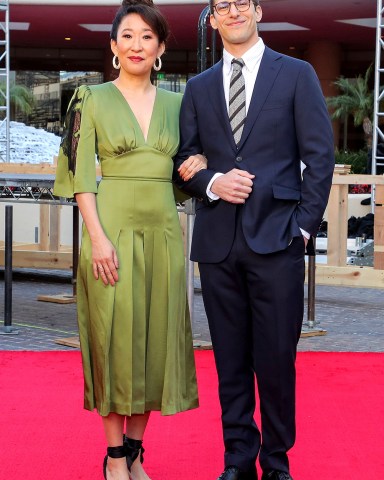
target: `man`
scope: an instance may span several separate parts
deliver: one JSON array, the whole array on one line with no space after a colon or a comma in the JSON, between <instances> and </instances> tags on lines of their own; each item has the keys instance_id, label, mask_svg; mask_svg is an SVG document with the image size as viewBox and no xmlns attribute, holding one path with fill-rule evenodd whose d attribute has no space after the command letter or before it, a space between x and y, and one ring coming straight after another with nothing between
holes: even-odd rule
<instances>
[{"instance_id":1,"label":"man","mask_svg":"<svg viewBox=\"0 0 384 480\"><path fill-rule=\"evenodd\" d=\"M181 145L175 164L175 178L180 187L198 199L191 254L191 260L199 262L204 303L208 318L218 375L225 454L225 469L218 480L257 480L255 463L258 456L263 473L262 480L290 480L287 452L295 442L295 356L303 318L304 262L305 249L314 251L310 236L315 236L327 203L334 164L332 131L328 113L316 74L308 63L282 55L266 47L258 34L257 25L263 15L258 0L241 0L229 1L211 0L210 25L220 33L224 45L223 60L188 82L181 110ZM178 166L190 155L203 152L207 158L209 169L200 171L187 181L181 179L187 172ZM255 376L259 390L262 432L254 422L255 398ZM301 161L307 166L301 176Z\"/></svg>"}]
</instances>

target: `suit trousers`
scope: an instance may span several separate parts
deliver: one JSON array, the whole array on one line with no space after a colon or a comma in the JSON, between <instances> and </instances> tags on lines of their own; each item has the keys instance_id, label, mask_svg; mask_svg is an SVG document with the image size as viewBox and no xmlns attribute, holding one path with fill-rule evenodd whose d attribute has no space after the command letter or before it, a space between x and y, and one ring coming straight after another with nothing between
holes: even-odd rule
<instances>
[{"instance_id":1,"label":"suit trousers","mask_svg":"<svg viewBox=\"0 0 384 480\"><path fill-rule=\"evenodd\" d=\"M304 239L296 236L285 250L269 254L257 254L248 245L241 228L241 216L242 208L238 206L236 230L231 251L225 260L219 263L199 263L203 298L210 330L219 383L219 395L222 412L222 424L225 449L224 460L225 466L234 465L245 471L253 471L258 454L261 468L265 471L276 469L289 472L287 452L295 442L295 388L296 380L295 365L297 345L300 336L303 317L305 264L304 259ZM257 427L254 416L256 406L255 377L260 401L261 430Z\"/></svg>"}]
</instances>

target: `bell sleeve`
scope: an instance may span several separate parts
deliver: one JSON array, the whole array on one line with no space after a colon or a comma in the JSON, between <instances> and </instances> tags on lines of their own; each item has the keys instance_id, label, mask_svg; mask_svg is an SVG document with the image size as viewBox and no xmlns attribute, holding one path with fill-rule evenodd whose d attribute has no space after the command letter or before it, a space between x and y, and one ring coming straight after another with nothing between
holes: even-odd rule
<instances>
[{"instance_id":1,"label":"bell sleeve","mask_svg":"<svg viewBox=\"0 0 384 480\"><path fill-rule=\"evenodd\" d=\"M96 164L96 156L97 152L96 139L96 133L94 119L94 108L91 90L88 86L81 86L76 89L70 102L65 119L64 130L59 153L53 192L55 196L69 198L73 198L76 193L82 193L86 192L97 193Z\"/></svg>"}]
</instances>

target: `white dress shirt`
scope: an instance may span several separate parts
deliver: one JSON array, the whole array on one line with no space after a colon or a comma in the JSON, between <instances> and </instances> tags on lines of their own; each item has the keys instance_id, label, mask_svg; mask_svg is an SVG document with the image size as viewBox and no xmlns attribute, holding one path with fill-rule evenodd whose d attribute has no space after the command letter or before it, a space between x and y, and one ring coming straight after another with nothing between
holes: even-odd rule
<instances>
[{"instance_id":1,"label":"white dress shirt","mask_svg":"<svg viewBox=\"0 0 384 480\"><path fill-rule=\"evenodd\" d=\"M252 96L254 87L259 69L262 57L264 53L265 47L263 40L260 37L256 44L251 47L242 57L244 64L242 71L245 83L246 107L246 114L248 110ZM223 83L227 109L229 109L229 97L230 81L232 74L233 67L231 61L235 58L224 49L223 52Z\"/></svg>"}]
</instances>

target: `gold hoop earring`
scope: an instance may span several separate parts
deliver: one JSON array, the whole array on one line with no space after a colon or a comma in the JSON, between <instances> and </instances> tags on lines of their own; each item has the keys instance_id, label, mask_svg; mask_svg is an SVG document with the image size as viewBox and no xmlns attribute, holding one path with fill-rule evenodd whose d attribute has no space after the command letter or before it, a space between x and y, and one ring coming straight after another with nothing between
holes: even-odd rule
<instances>
[{"instance_id":1,"label":"gold hoop earring","mask_svg":"<svg viewBox=\"0 0 384 480\"><path fill-rule=\"evenodd\" d=\"M155 71L160 71L162 67L162 62L160 57L157 57L155 62L153 68ZM156 63L157 61L157 65Z\"/></svg>"},{"instance_id":2,"label":"gold hoop earring","mask_svg":"<svg viewBox=\"0 0 384 480\"><path fill-rule=\"evenodd\" d=\"M112 60L112 64L115 69L120 69L120 67L121 67L117 56L115 55L114 55Z\"/></svg>"}]
</instances>

